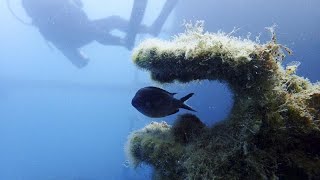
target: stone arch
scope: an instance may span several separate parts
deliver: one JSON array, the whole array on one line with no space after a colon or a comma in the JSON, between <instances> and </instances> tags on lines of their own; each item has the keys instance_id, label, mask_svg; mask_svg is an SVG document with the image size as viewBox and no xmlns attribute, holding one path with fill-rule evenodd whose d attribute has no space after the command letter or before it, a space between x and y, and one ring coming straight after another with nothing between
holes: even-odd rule
<instances>
[{"instance_id":1,"label":"stone arch","mask_svg":"<svg viewBox=\"0 0 320 180\"><path fill-rule=\"evenodd\" d=\"M288 72L280 65L285 56L282 50L289 50L285 47L277 43L274 32L272 31L272 40L263 45L246 39L237 38L225 33L204 33L200 24L169 41L163 41L156 39L149 39L140 44L133 53L133 61L137 66L150 72L152 79L161 83L170 83L174 81L185 83L196 80L214 80L226 82L234 94L234 104L228 119L211 127L181 125L181 122L199 124L197 119L189 116L179 116L173 127L164 122L158 123L154 122L142 129L132 133L128 142L128 153L132 160L133 164L138 165L143 162L152 165L155 169L156 177L180 179L212 179L218 177L225 179L245 179L249 177L255 179L271 179L277 177L291 178L295 176L313 178L320 178L320 170L320 161L316 161L307 154L313 151L315 156L319 156L320 142L319 118L319 110L314 109L320 105L313 105L319 98L320 84L311 84L308 80ZM177 132L201 132L190 136L190 141L179 142L175 136L178 123L180 127L190 127L201 128L193 131L182 129ZM304 141L312 142L314 146L306 145ZM188 122L184 119L188 117Z\"/></svg>"}]
</instances>

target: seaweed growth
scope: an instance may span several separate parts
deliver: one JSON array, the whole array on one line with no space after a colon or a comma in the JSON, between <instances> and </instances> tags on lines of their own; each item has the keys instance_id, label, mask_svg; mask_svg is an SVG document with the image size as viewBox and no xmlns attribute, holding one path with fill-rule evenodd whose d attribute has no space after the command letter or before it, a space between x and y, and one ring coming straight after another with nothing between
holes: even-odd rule
<instances>
[{"instance_id":1,"label":"seaweed growth","mask_svg":"<svg viewBox=\"0 0 320 180\"><path fill-rule=\"evenodd\" d=\"M128 141L128 152L135 166L144 163L152 165L155 169L155 178L164 179L288 179L296 178L307 179L320 179L320 84L312 84L308 80L291 73L287 73L285 68L281 64L285 57L284 51L291 53L287 48L277 43L275 34L272 29L272 38L270 42L262 44L245 39L238 38L221 32L217 33L203 33L202 24L198 24L195 28L188 28L186 32L177 36L171 41L163 41L156 39L147 40L135 49L133 56L133 61L138 67L150 71L152 79L161 83L170 83L176 81L185 83L196 80L216 80L226 82L234 94L234 104L230 114L227 119L211 127L206 127L193 115L182 115L172 127L164 123L152 123L141 130L133 132Z\"/></svg>"}]
</instances>

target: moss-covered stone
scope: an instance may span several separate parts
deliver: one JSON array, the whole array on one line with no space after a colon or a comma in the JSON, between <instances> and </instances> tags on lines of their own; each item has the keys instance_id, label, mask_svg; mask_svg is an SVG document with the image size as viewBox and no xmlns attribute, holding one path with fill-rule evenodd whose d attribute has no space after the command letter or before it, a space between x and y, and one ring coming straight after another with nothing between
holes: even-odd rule
<instances>
[{"instance_id":1,"label":"moss-covered stone","mask_svg":"<svg viewBox=\"0 0 320 180\"><path fill-rule=\"evenodd\" d=\"M135 165L146 163L152 165L155 169L155 177L166 179L169 175L175 179L290 179L294 178L309 179L320 179L320 125L319 121L320 93L320 84L312 84L308 80L291 73L287 73L281 64L285 57L283 51L288 49L276 42L274 32L270 42L262 44L245 39L237 38L224 33L203 33L200 26L192 30L188 29L184 34L180 34L171 41L163 41L156 39L147 40L135 49L133 56L133 61L138 67L150 71L152 79L161 83L170 83L176 81L187 83L196 80L216 80L226 82L234 94L234 104L230 114L227 119L211 127L202 128L202 133L197 132L196 139L187 142L179 132L184 133L190 129L178 131L183 121L179 121L172 126L166 126L165 131L146 127L133 133L128 141L129 153ZM163 124L156 124L152 125L163 126Z\"/></svg>"},{"instance_id":2,"label":"moss-covered stone","mask_svg":"<svg viewBox=\"0 0 320 180\"><path fill-rule=\"evenodd\" d=\"M172 130L175 141L180 143L185 144L190 143L197 139L199 135L201 135L205 130L205 124L200 121L195 115L189 114L183 114L185 115L180 115L173 125Z\"/></svg>"}]
</instances>

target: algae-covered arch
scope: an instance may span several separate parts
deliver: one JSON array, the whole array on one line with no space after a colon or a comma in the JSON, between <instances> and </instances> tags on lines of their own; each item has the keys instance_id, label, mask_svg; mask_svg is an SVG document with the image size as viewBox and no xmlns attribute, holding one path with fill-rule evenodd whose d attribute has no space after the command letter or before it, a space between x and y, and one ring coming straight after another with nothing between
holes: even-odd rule
<instances>
[{"instance_id":1,"label":"algae-covered arch","mask_svg":"<svg viewBox=\"0 0 320 180\"><path fill-rule=\"evenodd\" d=\"M158 123L154 122L142 129L134 132L130 135L127 150L133 164L137 166L142 163L151 164L155 169L155 178L164 179L273 179L281 178L288 179L295 177L314 179L320 178L320 88L320 84L313 84L306 79L291 73L287 73L281 64L285 57L284 51L286 48L276 42L275 34L273 33L271 41L264 44L232 36L221 32L215 33L203 32L202 23L187 29L186 32L175 37L170 41L164 41L157 39L150 39L143 42L136 48L133 54L133 61L137 66L150 72L152 79L161 83L170 83L176 81L185 83L196 80L216 80L226 82L234 94L234 104L231 112L227 119L211 127L207 127L194 115L187 114L178 117L175 123L171 126L164 122Z\"/></svg>"}]
</instances>

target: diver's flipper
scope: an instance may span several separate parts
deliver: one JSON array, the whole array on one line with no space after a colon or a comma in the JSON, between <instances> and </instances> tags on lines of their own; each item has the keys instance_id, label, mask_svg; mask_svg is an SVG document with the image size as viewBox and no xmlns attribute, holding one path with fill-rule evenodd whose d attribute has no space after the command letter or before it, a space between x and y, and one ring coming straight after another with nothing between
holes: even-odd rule
<instances>
[{"instance_id":1,"label":"diver's flipper","mask_svg":"<svg viewBox=\"0 0 320 180\"><path fill-rule=\"evenodd\" d=\"M147 4L147 0L135 0L134 3L131 14L129 23L128 30L126 36L126 47L131 50L133 47L135 42L136 36L140 29L142 20L144 16L145 11Z\"/></svg>"},{"instance_id":2,"label":"diver's flipper","mask_svg":"<svg viewBox=\"0 0 320 180\"><path fill-rule=\"evenodd\" d=\"M176 5L178 1L179 0L167 0L161 11L159 15L152 25L151 28L151 34L155 36L158 36L162 28L168 17Z\"/></svg>"}]
</instances>

